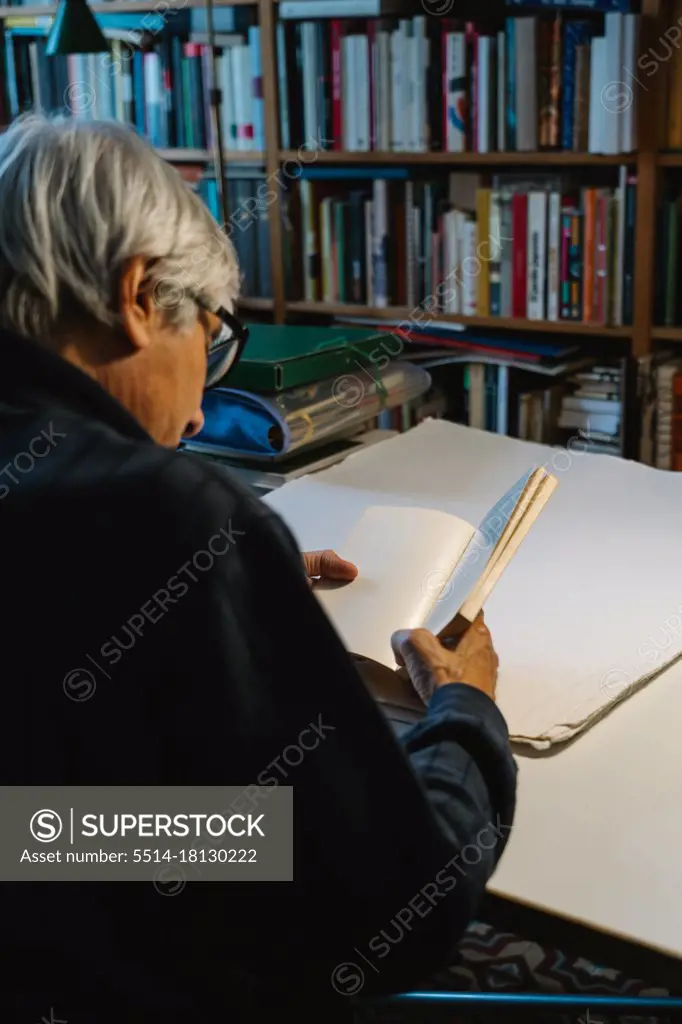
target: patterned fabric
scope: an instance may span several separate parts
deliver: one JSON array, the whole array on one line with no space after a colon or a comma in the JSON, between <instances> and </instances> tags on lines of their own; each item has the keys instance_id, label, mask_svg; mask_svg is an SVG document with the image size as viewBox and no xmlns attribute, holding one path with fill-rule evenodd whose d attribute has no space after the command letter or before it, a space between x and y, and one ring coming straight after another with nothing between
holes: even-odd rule
<instances>
[{"instance_id":1,"label":"patterned fabric","mask_svg":"<svg viewBox=\"0 0 682 1024\"><path fill-rule=\"evenodd\" d=\"M636 997L665 997L672 994L666 989L648 985L644 980L629 978L621 971L597 965L581 957L571 957L554 948L541 946L511 933L497 931L490 925L475 921L467 930L458 947L458 957L450 967L436 976L430 987L447 991L516 993L578 994L586 996L585 1012L571 1016L564 1013L546 1014L542 1019L553 1024L664 1024L665 1018L625 1016L620 1017L589 1011L589 996L612 995Z\"/></svg>"}]
</instances>

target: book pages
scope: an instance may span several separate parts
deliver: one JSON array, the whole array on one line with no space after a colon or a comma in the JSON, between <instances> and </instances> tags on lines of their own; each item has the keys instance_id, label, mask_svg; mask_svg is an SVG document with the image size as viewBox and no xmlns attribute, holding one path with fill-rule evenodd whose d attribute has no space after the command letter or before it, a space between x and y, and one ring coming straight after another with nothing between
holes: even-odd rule
<instances>
[{"instance_id":1,"label":"book pages","mask_svg":"<svg viewBox=\"0 0 682 1024\"><path fill-rule=\"evenodd\" d=\"M493 504L532 466L543 467L558 479L559 486L485 603L485 615L499 658L498 703L514 739L542 750L569 739L606 714L618 714L618 707L682 654L682 474L664 472L636 463L572 448L551 448L432 419L408 432L348 458L338 466L284 486L266 500L283 515L304 549L335 546L343 556L342 541L367 505L409 503L448 511L470 523L480 523Z\"/></svg>"}]
</instances>

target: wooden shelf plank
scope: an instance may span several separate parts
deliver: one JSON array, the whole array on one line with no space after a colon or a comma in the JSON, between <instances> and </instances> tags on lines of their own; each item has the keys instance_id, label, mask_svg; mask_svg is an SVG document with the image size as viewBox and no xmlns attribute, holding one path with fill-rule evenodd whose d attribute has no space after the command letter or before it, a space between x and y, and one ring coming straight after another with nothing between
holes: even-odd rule
<instances>
[{"instance_id":1,"label":"wooden shelf plank","mask_svg":"<svg viewBox=\"0 0 682 1024\"><path fill-rule=\"evenodd\" d=\"M658 166L671 167L682 167L682 152L663 152L658 154L657 159Z\"/></svg>"},{"instance_id":2,"label":"wooden shelf plank","mask_svg":"<svg viewBox=\"0 0 682 1024\"><path fill-rule=\"evenodd\" d=\"M130 13L140 11L154 11L158 9L158 0L109 0L109 2L93 2L90 6L94 13ZM30 4L18 6L0 6L0 19L17 17L52 16L56 11L56 4ZM168 0L163 14L189 8L205 8L205 0ZM257 0L214 0L214 6L219 7L242 6L255 6Z\"/></svg>"},{"instance_id":3,"label":"wooden shelf plank","mask_svg":"<svg viewBox=\"0 0 682 1024\"><path fill-rule=\"evenodd\" d=\"M651 335L652 339L659 341L682 342L682 326L675 327L653 327L651 330Z\"/></svg>"},{"instance_id":4,"label":"wooden shelf plank","mask_svg":"<svg viewBox=\"0 0 682 1024\"><path fill-rule=\"evenodd\" d=\"M481 327L508 330L570 334L579 334L598 337L629 338L633 332L630 326L617 327L605 326L572 321L544 321L490 316L462 316L454 314L439 313L434 318L435 322L441 321L459 323L469 327ZM386 319L408 318L414 310L409 307L389 307L385 309L349 304L332 304L321 302L293 301L286 304L287 312L305 313L323 315L339 315L369 317L379 320ZM422 325L426 325L426 320L421 320Z\"/></svg>"},{"instance_id":5,"label":"wooden shelf plank","mask_svg":"<svg viewBox=\"0 0 682 1024\"><path fill-rule=\"evenodd\" d=\"M159 155L170 162L194 162L198 163L207 162L212 159L212 151L205 149L171 148L155 150ZM252 152L242 151L226 151L223 158L228 162L263 164L265 159L264 153L257 151Z\"/></svg>"},{"instance_id":6,"label":"wooden shelf plank","mask_svg":"<svg viewBox=\"0 0 682 1024\"><path fill-rule=\"evenodd\" d=\"M442 164L450 166L507 166L511 165L538 166L567 166L610 166L636 163L636 154L609 156L569 152L548 152L528 153L524 152L502 153L454 153L432 152L425 153L409 152L344 152L325 150L305 151L305 162L311 164L318 162L323 163L385 165L423 164L427 165ZM279 155L281 161L301 162L301 156L297 150L282 150Z\"/></svg>"},{"instance_id":7,"label":"wooden shelf plank","mask_svg":"<svg viewBox=\"0 0 682 1024\"><path fill-rule=\"evenodd\" d=\"M272 311L273 307L273 300L266 298L253 298L245 297L237 300L237 305L240 310L246 311L261 312Z\"/></svg>"}]
</instances>

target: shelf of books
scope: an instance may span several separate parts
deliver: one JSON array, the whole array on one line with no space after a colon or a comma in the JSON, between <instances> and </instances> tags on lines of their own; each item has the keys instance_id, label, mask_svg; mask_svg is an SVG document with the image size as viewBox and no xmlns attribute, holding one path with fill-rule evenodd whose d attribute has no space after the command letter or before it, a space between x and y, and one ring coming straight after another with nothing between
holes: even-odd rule
<instances>
[{"instance_id":1,"label":"shelf of books","mask_svg":"<svg viewBox=\"0 0 682 1024\"><path fill-rule=\"evenodd\" d=\"M658 45L669 25L682 24L682 0L499 0L457 7L441 18L411 0L215 0L216 50L231 236L241 261L243 312L279 323L369 323L399 337L402 357L421 359L429 343L435 388L419 407L400 414L403 426L430 411L531 440L566 441L568 430L597 451L632 454L633 382L648 357L672 358L682 335L682 309L677 295L682 249L682 57L676 45ZM209 51L204 0L115 0L91 5L112 46L109 54L47 58L44 45L55 4L0 6L0 124L34 107L87 119L112 118L131 124L180 172L218 216L209 97ZM585 440L585 416L594 432Z\"/></svg>"}]
</instances>

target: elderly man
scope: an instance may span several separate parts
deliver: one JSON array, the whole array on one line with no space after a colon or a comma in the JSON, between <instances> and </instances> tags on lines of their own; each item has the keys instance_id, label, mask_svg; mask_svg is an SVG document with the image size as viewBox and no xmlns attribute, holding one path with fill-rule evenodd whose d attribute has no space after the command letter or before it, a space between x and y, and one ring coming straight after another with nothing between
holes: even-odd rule
<instances>
[{"instance_id":1,"label":"elderly man","mask_svg":"<svg viewBox=\"0 0 682 1024\"><path fill-rule=\"evenodd\" d=\"M3 785L227 786L272 779L294 787L294 882L286 883L189 882L181 893L150 882L26 882L1 884L3 1021L61 1020L73 1024L252 1021L256 1012L319 1020L349 1013L349 995L391 992L422 982L444 963L473 912L507 839L514 809L515 769L503 720L494 702L497 661L485 626L478 622L452 651L423 630L394 638L397 660L429 705L423 720L397 741L316 600L307 577L323 573L351 578L357 570L330 553L309 555L306 567L287 529L271 511L221 470L176 450L181 437L200 430L202 390L223 376L239 355L246 334L233 312L239 276L232 245L179 175L132 132L117 124L57 122L31 117L14 124L0 139L0 539L4 594L4 691L1 775ZM316 739L302 760L281 755L302 736Z\"/></svg>"}]
</instances>

